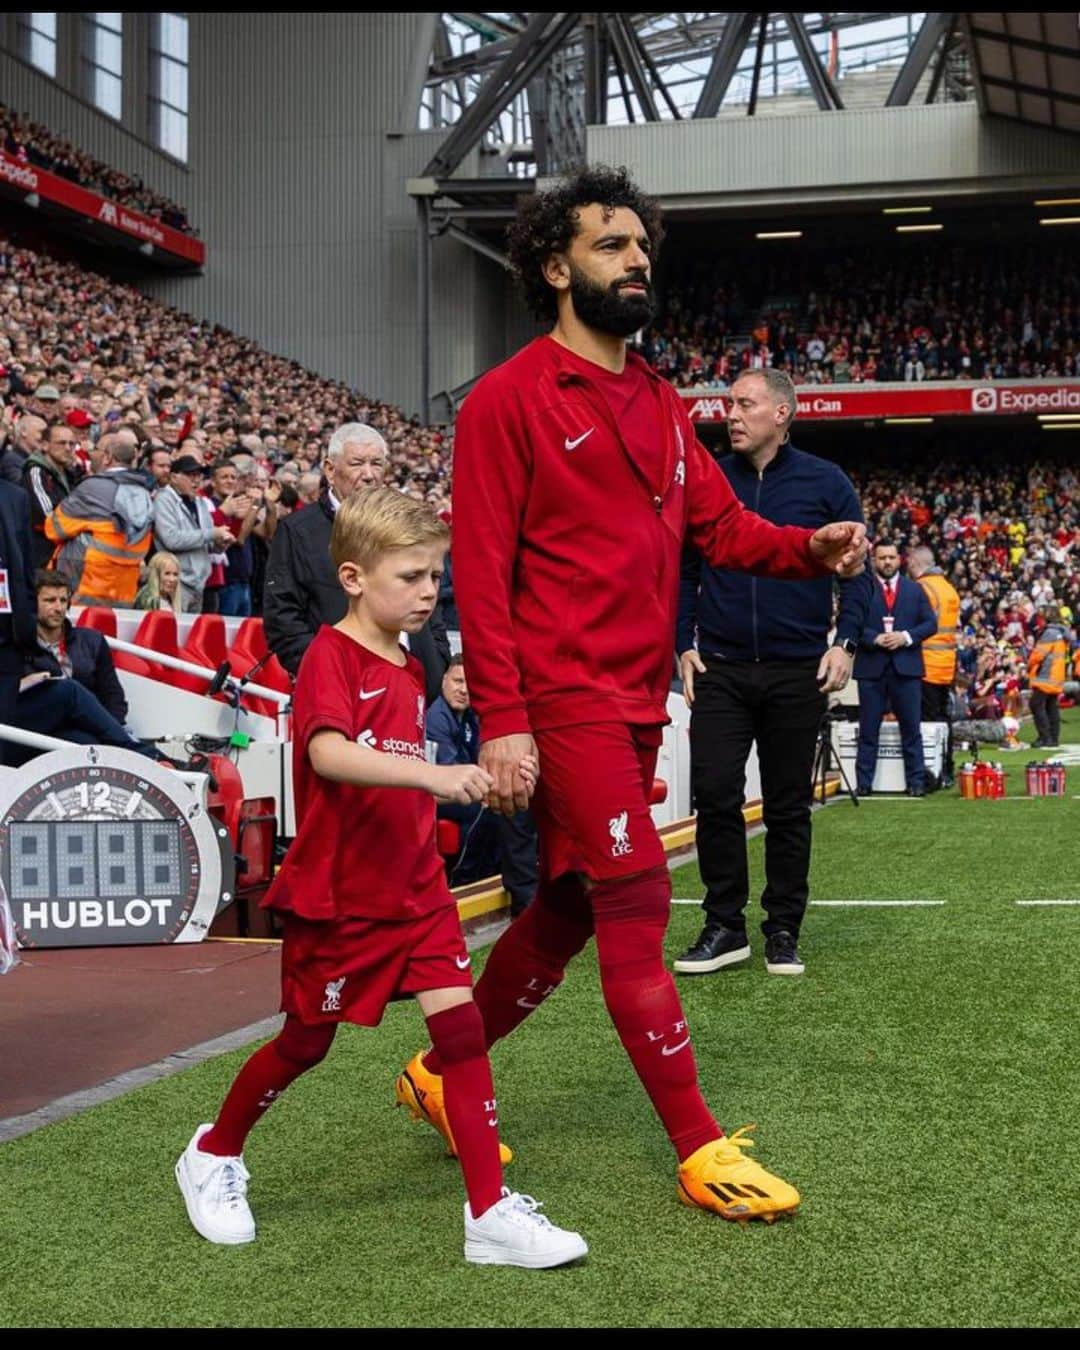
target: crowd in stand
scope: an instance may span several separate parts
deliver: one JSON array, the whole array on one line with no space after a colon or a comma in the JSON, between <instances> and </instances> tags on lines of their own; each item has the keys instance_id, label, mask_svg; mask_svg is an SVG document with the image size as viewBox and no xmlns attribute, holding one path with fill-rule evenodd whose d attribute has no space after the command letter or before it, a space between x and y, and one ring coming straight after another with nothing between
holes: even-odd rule
<instances>
[{"instance_id":1,"label":"crowd in stand","mask_svg":"<svg viewBox=\"0 0 1080 1350\"><path fill-rule=\"evenodd\" d=\"M259 612L267 550L278 521L327 490L320 471L332 431L345 422L365 423L382 433L391 456L385 479L450 517L451 436L420 425L392 406L325 379L220 327L178 313L133 289L0 238L0 434L3 440L0 474L29 488L38 565L51 561L57 541L45 532L45 518L73 491L81 474L108 452L112 468L139 472L153 498L155 548L163 559L138 578L139 603L191 607L194 571L183 544L189 516L200 534L199 605L224 612ZM1055 601L1069 625L1080 612L1080 477L1068 466L943 462L925 470L854 469L871 530L906 545L928 543L962 596L961 667L970 684L991 690L987 709L1024 688L1026 658L1044 621L1039 607ZM1076 322L1077 306L1054 296L1070 324ZM1048 296L1036 288L1035 313L1043 315ZM819 294L822 314L834 302ZM132 448L118 450L111 432Z\"/></svg>"},{"instance_id":2,"label":"crowd in stand","mask_svg":"<svg viewBox=\"0 0 1080 1350\"><path fill-rule=\"evenodd\" d=\"M26 413L74 428L83 454L105 431L127 429L135 435L138 464L167 463L166 455L191 454L206 467L239 454L249 457L242 469L265 489L272 478L309 500L318 492L318 470L332 430L346 421L368 423L386 439L391 461L387 480L444 512L449 510L450 439L444 430L424 427L395 407L317 375L225 329L175 311L137 291L79 267L15 245L0 236L0 398L4 402L2 433L13 442L17 418Z\"/></svg>"},{"instance_id":3,"label":"crowd in stand","mask_svg":"<svg viewBox=\"0 0 1080 1350\"><path fill-rule=\"evenodd\" d=\"M743 368L784 368L797 385L894 381L1054 378L1080 375L1080 270L1075 249L951 249L928 253L924 247L898 250L891 265L873 253L810 265L807 259L788 264L682 261L661 286L663 313L642 340L645 357L678 386L725 387Z\"/></svg>"},{"instance_id":4,"label":"crowd in stand","mask_svg":"<svg viewBox=\"0 0 1080 1350\"><path fill-rule=\"evenodd\" d=\"M0 103L0 144L6 153L21 162L38 167L159 221L166 226L190 235L197 235L198 231L189 223L185 209L168 198L150 189L139 176L123 173L75 147L67 140Z\"/></svg>"},{"instance_id":5,"label":"crowd in stand","mask_svg":"<svg viewBox=\"0 0 1080 1350\"><path fill-rule=\"evenodd\" d=\"M1080 475L1070 463L1035 462L1029 465L940 461L926 474L915 475L910 468L852 470L871 534L896 540L904 550L921 543L930 547L961 598L959 668L972 716L993 717L1020 711L1030 655L1054 607L1076 642L1076 625L1080 615Z\"/></svg>"}]
</instances>

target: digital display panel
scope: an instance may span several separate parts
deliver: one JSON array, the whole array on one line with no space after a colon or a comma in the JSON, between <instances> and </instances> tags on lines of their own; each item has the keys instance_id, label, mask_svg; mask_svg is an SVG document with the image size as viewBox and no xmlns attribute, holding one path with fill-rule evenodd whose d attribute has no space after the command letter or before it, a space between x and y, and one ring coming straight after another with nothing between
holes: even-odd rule
<instances>
[{"instance_id":1,"label":"digital display panel","mask_svg":"<svg viewBox=\"0 0 1080 1350\"><path fill-rule=\"evenodd\" d=\"M187 886L181 870L182 848L180 822L165 820L143 820L139 821L13 822L10 827L9 894L12 901L97 898L102 899L177 897Z\"/></svg>"}]
</instances>

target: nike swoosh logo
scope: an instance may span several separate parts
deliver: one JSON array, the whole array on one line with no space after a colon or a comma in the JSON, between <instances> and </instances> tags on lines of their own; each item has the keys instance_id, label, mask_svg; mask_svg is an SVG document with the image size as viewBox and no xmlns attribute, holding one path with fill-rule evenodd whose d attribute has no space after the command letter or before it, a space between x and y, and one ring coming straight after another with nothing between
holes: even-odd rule
<instances>
[{"instance_id":1,"label":"nike swoosh logo","mask_svg":"<svg viewBox=\"0 0 1080 1350\"><path fill-rule=\"evenodd\" d=\"M690 1043L690 1038L689 1036L676 1045L670 1047L665 1044L662 1048L662 1055L667 1056L675 1054Z\"/></svg>"},{"instance_id":2,"label":"nike swoosh logo","mask_svg":"<svg viewBox=\"0 0 1080 1350\"><path fill-rule=\"evenodd\" d=\"M464 959L459 958L455 958L455 963L459 970L464 970L470 967L470 958L466 955Z\"/></svg>"},{"instance_id":3,"label":"nike swoosh logo","mask_svg":"<svg viewBox=\"0 0 1080 1350\"><path fill-rule=\"evenodd\" d=\"M595 426L590 428L578 438L572 440L569 438L564 439L564 447L566 451L571 451L575 449L595 431Z\"/></svg>"},{"instance_id":4,"label":"nike swoosh logo","mask_svg":"<svg viewBox=\"0 0 1080 1350\"><path fill-rule=\"evenodd\" d=\"M539 1007L540 1003L533 1003L523 998L519 998L516 1002L517 1006L528 1009L535 1009Z\"/></svg>"},{"instance_id":5,"label":"nike swoosh logo","mask_svg":"<svg viewBox=\"0 0 1080 1350\"><path fill-rule=\"evenodd\" d=\"M363 701L367 701L377 696L386 691L386 686L373 691L360 691L359 698Z\"/></svg>"}]
</instances>

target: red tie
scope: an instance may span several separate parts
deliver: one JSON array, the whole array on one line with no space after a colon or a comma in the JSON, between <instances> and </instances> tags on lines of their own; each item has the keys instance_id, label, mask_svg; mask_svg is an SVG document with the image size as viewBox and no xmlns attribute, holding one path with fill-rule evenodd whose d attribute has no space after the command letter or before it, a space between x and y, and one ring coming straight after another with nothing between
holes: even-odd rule
<instances>
[{"instance_id":1,"label":"red tie","mask_svg":"<svg viewBox=\"0 0 1080 1350\"><path fill-rule=\"evenodd\" d=\"M887 611L891 614L893 610L895 602L895 581L891 582L887 581L883 583L884 600Z\"/></svg>"}]
</instances>

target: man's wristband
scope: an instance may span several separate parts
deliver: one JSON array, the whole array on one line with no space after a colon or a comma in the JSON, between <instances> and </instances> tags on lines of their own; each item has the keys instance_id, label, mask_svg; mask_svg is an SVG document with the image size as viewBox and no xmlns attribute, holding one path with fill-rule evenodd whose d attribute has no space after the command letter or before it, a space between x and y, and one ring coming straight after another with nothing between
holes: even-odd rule
<instances>
[{"instance_id":1,"label":"man's wristband","mask_svg":"<svg viewBox=\"0 0 1080 1350\"><path fill-rule=\"evenodd\" d=\"M857 643L848 637L843 639L838 639L832 644L834 648L841 648L849 657L853 657L857 651Z\"/></svg>"}]
</instances>

